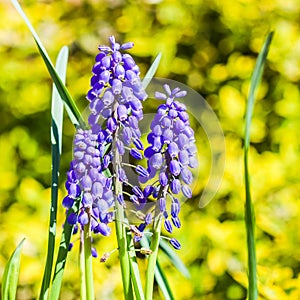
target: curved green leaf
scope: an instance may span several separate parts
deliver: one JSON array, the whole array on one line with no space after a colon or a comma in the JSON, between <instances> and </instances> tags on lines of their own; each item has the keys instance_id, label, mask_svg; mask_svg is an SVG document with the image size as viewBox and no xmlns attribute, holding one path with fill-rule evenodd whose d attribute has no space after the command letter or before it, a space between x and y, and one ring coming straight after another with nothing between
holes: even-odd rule
<instances>
[{"instance_id":1,"label":"curved green leaf","mask_svg":"<svg viewBox=\"0 0 300 300\"><path fill-rule=\"evenodd\" d=\"M162 54L160 53L159 53L150 67L144 78L142 82L144 88L146 89L147 85L148 86L157 70L161 59Z\"/></svg>"},{"instance_id":2,"label":"curved green leaf","mask_svg":"<svg viewBox=\"0 0 300 300\"><path fill-rule=\"evenodd\" d=\"M60 156L62 152L62 136L63 114L63 102L54 84L53 86L51 114L52 118L51 131L52 160L52 171L51 194L50 220L48 238L48 246L47 257L41 290L40 295L40 299L47 299L51 278L55 245L56 227L58 190L60 161ZM60 52L57 59L56 66L57 71L64 84L65 82L68 58L68 47L63 47Z\"/></svg>"},{"instance_id":3,"label":"curved green leaf","mask_svg":"<svg viewBox=\"0 0 300 300\"><path fill-rule=\"evenodd\" d=\"M158 261L157 259L155 267L154 272L155 279L163 294L166 300L173 300L174 298L170 287L166 277ZM145 235L141 240L140 242L141 246L149 249L150 247L149 241L149 237L146 238ZM160 246L161 249L161 243L159 246Z\"/></svg>"},{"instance_id":4,"label":"curved green leaf","mask_svg":"<svg viewBox=\"0 0 300 300\"><path fill-rule=\"evenodd\" d=\"M245 189L245 218L247 238L248 264L248 296L249 300L256 300L258 296L257 282L256 259L255 232L255 214L253 206L251 197L250 184L250 176L248 166L248 152L250 144L250 130L253 111L255 99L255 95L261 79L264 66L268 52L271 41L272 41L273 33L272 31L267 37L264 44L262 49L258 57L251 79L249 94L247 100L245 133L244 138L245 142L244 147L244 167Z\"/></svg>"},{"instance_id":5,"label":"curved green leaf","mask_svg":"<svg viewBox=\"0 0 300 300\"><path fill-rule=\"evenodd\" d=\"M177 254L169 245L165 240L161 239L160 241L160 245L159 245L161 249L167 256L172 263L177 269L179 271L180 271L183 276L187 278L190 278L190 274L187 268Z\"/></svg>"},{"instance_id":6,"label":"curved green leaf","mask_svg":"<svg viewBox=\"0 0 300 300\"><path fill-rule=\"evenodd\" d=\"M78 125L82 128L86 128L86 125L81 114L65 85L64 85L56 71L51 62L47 57L48 57L41 47L37 40L35 40L37 44L37 46L44 61L49 73L57 89L59 94L66 105L66 109L70 119L75 126L76 128Z\"/></svg>"},{"instance_id":7,"label":"curved green leaf","mask_svg":"<svg viewBox=\"0 0 300 300\"><path fill-rule=\"evenodd\" d=\"M38 48L50 75L57 89L60 96L66 105L66 109L71 120L73 124L77 127L78 125L83 128L85 128L85 123L83 118L80 112L70 94L66 87L57 73L55 69L47 52L29 20L25 14L17 0L10 0L23 19L31 32L33 36Z\"/></svg>"},{"instance_id":8,"label":"curved green leaf","mask_svg":"<svg viewBox=\"0 0 300 300\"><path fill-rule=\"evenodd\" d=\"M159 286L165 298L165 300L173 300L175 299L173 295L170 287L166 277L158 261L156 262L155 275L155 279Z\"/></svg>"},{"instance_id":9,"label":"curved green leaf","mask_svg":"<svg viewBox=\"0 0 300 300\"><path fill-rule=\"evenodd\" d=\"M131 279L133 286L135 294L135 299L138 300L144 300L145 298L142 285L141 280L140 274L136 257L136 255L133 240L130 233L127 236L128 248L129 262L131 275Z\"/></svg>"},{"instance_id":10,"label":"curved green leaf","mask_svg":"<svg viewBox=\"0 0 300 300\"><path fill-rule=\"evenodd\" d=\"M249 147L250 143L250 130L253 111L255 99L256 92L260 83L264 66L269 49L273 36L274 32L270 32L267 37L260 53L259 53L251 79L249 92L247 102L246 115L245 120L246 118L245 133L245 144L244 148L246 152L247 151Z\"/></svg>"},{"instance_id":11,"label":"curved green leaf","mask_svg":"<svg viewBox=\"0 0 300 300\"><path fill-rule=\"evenodd\" d=\"M19 244L11 256L5 268L3 276L2 281L1 295L3 300L10 299L8 300L16 299L16 294L18 282L20 268L20 264L21 252L22 246L25 240L25 237Z\"/></svg>"},{"instance_id":12,"label":"curved green leaf","mask_svg":"<svg viewBox=\"0 0 300 300\"><path fill-rule=\"evenodd\" d=\"M59 299L60 290L61 288L63 275L66 262L68 253L68 249L70 242L73 229L73 225L70 225L67 221L67 219L70 214L78 211L80 203L80 201L77 201L73 206L71 209L69 209L65 219L62 235L61 237L59 249L55 266L54 273L52 281L52 285L50 291L50 300L55 300Z\"/></svg>"}]
</instances>

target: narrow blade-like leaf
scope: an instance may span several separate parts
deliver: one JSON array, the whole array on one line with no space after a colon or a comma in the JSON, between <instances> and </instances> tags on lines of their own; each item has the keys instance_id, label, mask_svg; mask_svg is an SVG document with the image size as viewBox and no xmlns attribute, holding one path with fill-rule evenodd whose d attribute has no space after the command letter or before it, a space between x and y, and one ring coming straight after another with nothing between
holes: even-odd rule
<instances>
[{"instance_id":1,"label":"narrow blade-like leaf","mask_svg":"<svg viewBox=\"0 0 300 300\"><path fill-rule=\"evenodd\" d=\"M156 262L155 275L155 279L161 290L165 298L165 300L173 300L175 299L173 295L170 287L166 277L158 261Z\"/></svg>"},{"instance_id":2,"label":"narrow blade-like leaf","mask_svg":"<svg viewBox=\"0 0 300 300\"><path fill-rule=\"evenodd\" d=\"M268 52L271 41L272 41L273 33L272 31L267 37L264 44L262 49L258 57L251 79L250 88L248 97L247 101L245 129L244 142L244 167L245 189L245 220L247 236L248 264L248 300L256 300L258 296L257 282L256 261L255 231L255 214L253 206L251 197L250 184L250 176L248 166L248 152L250 144L250 130L253 111L255 99L255 95L261 79L264 66Z\"/></svg>"},{"instance_id":3,"label":"narrow blade-like leaf","mask_svg":"<svg viewBox=\"0 0 300 300\"><path fill-rule=\"evenodd\" d=\"M145 298L142 285L140 274L136 257L134 245L133 240L131 235L127 235L127 239L129 250L128 255L129 253L129 261L131 274L131 278L135 294L135 299L138 300L144 300Z\"/></svg>"},{"instance_id":4,"label":"narrow blade-like leaf","mask_svg":"<svg viewBox=\"0 0 300 300\"><path fill-rule=\"evenodd\" d=\"M50 220L48 238L48 246L47 257L41 290L40 295L40 299L47 299L51 277L53 262L55 244L56 230L56 226L58 194L58 186L60 162L60 158L62 151L62 136L63 114L63 109L64 109L62 100L54 84L53 83L52 103L51 114L52 118L51 129L52 162L52 171L51 194ZM68 57L68 48L63 46L58 56L56 64L56 69L64 84L65 82Z\"/></svg>"},{"instance_id":5,"label":"narrow blade-like leaf","mask_svg":"<svg viewBox=\"0 0 300 300\"><path fill-rule=\"evenodd\" d=\"M62 82L51 62L51 61L47 59L47 56L42 50L39 43L35 40L37 44L37 46L44 61L50 75L62 99L66 105L67 107L67 112L69 115L70 119L75 126L77 127L78 125L83 128L86 126L82 116L80 112L66 87Z\"/></svg>"},{"instance_id":6,"label":"narrow blade-like leaf","mask_svg":"<svg viewBox=\"0 0 300 300\"><path fill-rule=\"evenodd\" d=\"M157 259L155 267L154 272L155 279L163 294L166 300L167 299L173 300L175 298L174 297L170 288L166 277L162 269L159 264L158 260ZM143 237L140 242L141 246L146 248L149 249L150 247L149 241L148 238Z\"/></svg>"},{"instance_id":7,"label":"narrow blade-like leaf","mask_svg":"<svg viewBox=\"0 0 300 300\"><path fill-rule=\"evenodd\" d=\"M50 291L50 300L55 300L59 299L60 292L64 270L67 258L68 253L68 249L70 242L73 229L73 225L70 225L67 221L69 214L73 213L78 211L80 203L80 201L77 201L72 208L73 209L69 209L68 213L66 216L65 220L61 239L58 253L54 271L54 275L52 281L52 285Z\"/></svg>"},{"instance_id":8,"label":"narrow blade-like leaf","mask_svg":"<svg viewBox=\"0 0 300 300\"><path fill-rule=\"evenodd\" d=\"M158 68L161 58L162 54L160 53L159 53L152 64L145 76L142 82L144 88L146 89L149 84L151 81Z\"/></svg>"},{"instance_id":9,"label":"narrow blade-like leaf","mask_svg":"<svg viewBox=\"0 0 300 300\"><path fill-rule=\"evenodd\" d=\"M177 254L169 245L165 240L161 239L160 242L160 248L167 256L172 263L177 269L179 271L180 271L183 276L187 278L190 278L190 274L187 268Z\"/></svg>"},{"instance_id":10,"label":"narrow blade-like leaf","mask_svg":"<svg viewBox=\"0 0 300 300\"><path fill-rule=\"evenodd\" d=\"M251 79L249 92L247 102L246 114L245 137L245 150L247 151L249 147L250 143L250 130L253 111L255 100L255 95L261 80L265 62L273 36L274 32L270 32L267 37L260 53L259 53Z\"/></svg>"},{"instance_id":11,"label":"narrow blade-like leaf","mask_svg":"<svg viewBox=\"0 0 300 300\"><path fill-rule=\"evenodd\" d=\"M66 87L61 80L55 69L47 52L38 36L26 15L25 14L17 0L11 0L12 4L14 5L16 9L24 20L27 26L31 32L33 36L38 48L41 55L44 61L50 75L57 89L59 94L63 100L67 107L67 111L70 118L74 125L77 126L85 127L85 123L83 118L75 103Z\"/></svg>"},{"instance_id":12,"label":"narrow blade-like leaf","mask_svg":"<svg viewBox=\"0 0 300 300\"><path fill-rule=\"evenodd\" d=\"M18 282L20 267L21 249L25 239L23 239L19 244L11 256L5 268L2 280L2 284L1 293L2 299L16 299L16 295Z\"/></svg>"}]
</instances>

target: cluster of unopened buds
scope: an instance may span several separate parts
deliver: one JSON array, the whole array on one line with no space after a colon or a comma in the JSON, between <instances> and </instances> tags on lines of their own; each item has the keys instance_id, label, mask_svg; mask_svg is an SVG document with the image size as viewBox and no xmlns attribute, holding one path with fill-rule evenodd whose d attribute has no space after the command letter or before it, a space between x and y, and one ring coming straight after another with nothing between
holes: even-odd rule
<instances>
[{"instance_id":1,"label":"cluster of unopened buds","mask_svg":"<svg viewBox=\"0 0 300 300\"><path fill-rule=\"evenodd\" d=\"M142 102L148 98L142 83L138 66L130 55L122 52L133 47L133 43L120 44L116 43L114 37L110 37L110 46L100 46L95 65L92 70L91 88L86 97L89 102L90 115L88 119L89 129L81 128L77 129L74 140L73 160L67 175L66 187L68 194L63 200L63 204L67 211L72 208L75 202L80 202L79 209L68 216L68 223L74 225L75 231L89 224L91 231L95 234L106 236L110 235L111 231L109 224L115 219L115 210L117 205L123 206L126 215L126 201L131 202L140 221L139 224L128 224L128 228L133 234L136 242L142 238L146 228L153 223L154 218L163 218L164 227L171 234L174 226L180 228L181 224L178 216L180 211L180 202L176 196L181 192L187 199L192 197L191 185L194 178L190 169L197 166L194 132L190 126L189 119L185 105L177 101L186 95L186 91L182 91L178 88L171 90L169 85L164 85L164 92L155 92L155 98L165 101L159 107L150 127L151 130L147 137L148 145L145 147L141 139L142 134L139 128L139 121L143 119L143 109ZM128 179L128 170L134 168L139 184L132 185ZM180 249L182 245L174 238L168 238L172 246L176 249ZM143 211L148 203L156 203L155 208L145 213ZM142 163L133 165L127 161L129 156L134 160ZM140 251L145 254L151 254L147 249L141 247ZM109 256L107 252L100 260L105 262ZM93 256L98 255L93 250Z\"/></svg>"}]
</instances>

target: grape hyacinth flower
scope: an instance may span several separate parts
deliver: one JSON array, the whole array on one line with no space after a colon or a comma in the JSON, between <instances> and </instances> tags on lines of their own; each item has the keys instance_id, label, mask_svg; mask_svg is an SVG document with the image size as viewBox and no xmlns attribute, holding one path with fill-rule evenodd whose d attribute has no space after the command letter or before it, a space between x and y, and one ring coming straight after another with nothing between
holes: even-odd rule
<instances>
[{"instance_id":1,"label":"grape hyacinth flower","mask_svg":"<svg viewBox=\"0 0 300 300\"><path fill-rule=\"evenodd\" d=\"M114 133L118 127L118 122L121 126L122 130L119 134L123 134L123 141L126 145L130 144L131 140L136 141L137 144L141 144L139 139L141 135L138 126L138 121L142 119L143 115L141 101L144 101L147 97L139 76L139 69L132 57L128 54L121 54L121 50L129 49L133 47L133 43L128 43L121 45L115 42L114 36L110 37L111 47L103 46L99 47L100 52L96 57L96 62L92 70L93 76L91 79L91 88L86 97L90 104L90 110L89 123L93 132L97 133L102 129L98 122L101 117L106 120L106 127L110 134Z\"/></svg>"},{"instance_id":2,"label":"grape hyacinth flower","mask_svg":"<svg viewBox=\"0 0 300 300\"><path fill-rule=\"evenodd\" d=\"M167 232L172 233L174 228L181 228L181 223L179 218L180 204L177 194L182 193L187 199L192 197L191 185L194 179L190 169L197 167L195 139L184 104L177 100L185 96L186 92L176 88L172 92L168 85L164 85L165 94L156 91L155 98L166 101L158 109L150 127L151 131L147 137L150 146L145 150L141 138L142 134L139 127L139 121L143 119L143 102L147 97L139 75L139 69L131 56L123 51L133 47L133 43L118 44L112 35L109 46L100 46L92 70L91 87L86 97L89 102L88 128L77 128L74 140L73 158L67 176L66 187L68 194L62 202L68 213L67 222L73 226L73 233L80 232L80 241L83 251L86 281L92 291L91 280L92 276L91 257L98 257L96 249L91 246L93 240L90 232L106 236L111 234L110 223L114 221L115 225L125 298L130 286L128 267L132 257L132 239L137 242L142 238L146 228L152 226L150 249L141 248L141 252L149 256L146 278L145 292L148 299L152 299L154 272L161 233L162 221ZM139 164L134 166L128 162L126 154L136 161L147 158L147 169ZM129 182L127 167L134 168L137 178L134 182ZM180 250L181 244L174 238L165 237L175 249ZM148 203L153 203L156 199L156 209L148 211L144 210ZM139 221L132 221L129 217L133 211ZM104 254L99 261L105 262L110 255ZM132 203L127 210L126 200ZM141 186L138 182L146 185Z\"/></svg>"},{"instance_id":3,"label":"grape hyacinth flower","mask_svg":"<svg viewBox=\"0 0 300 300\"><path fill-rule=\"evenodd\" d=\"M80 201L79 211L69 214L68 223L73 224L79 223L82 227L90 223L91 229L95 234L99 233L106 237L111 231L108 225L114 218L114 208L117 203L124 207L125 205L122 185L128 185L128 180L125 169L126 164L122 162L122 157L127 150L134 159L142 159L143 145L140 138L141 134L138 124L143 117L142 103L147 97L139 76L139 69L130 55L121 53L133 47L133 43L120 44L116 43L114 37L110 36L110 46L99 46L99 53L96 57L96 62L92 69L91 88L86 97L89 102L90 114L88 118L90 129L77 129L74 141L74 158L71 164L66 185L68 194L63 201L63 205L68 209L72 207L75 201ZM137 187L133 187L130 200L138 204L141 199L142 191ZM135 167L137 174L144 177L150 175L146 169L139 165Z\"/></svg>"},{"instance_id":4,"label":"grape hyacinth flower","mask_svg":"<svg viewBox=\"0 0 300 300\"><path fill-rule=\"evenodd\" d=\"M158 175L158 184L152 192L152 196L157 199L158 208L160 213L164 219L164 227L171 234L174 226L180 229L181 225L178 215L180 211L180 203L176 195L181 192L187 198L192 198L192 191L190 186L193 181L193 176L190 168L194 168L197 166L196 151L194 132L190 126L189 119L185 105L176 100L185 96L186 92L176 87L172 92L168 84L164 84L165 93L158 92L154 93L156 98L166 102L159 106L156 114L150 126L151 130L147 138L150 145L143 153L148 160L148 171L150 175L146 178L149 185L150 180ZM170 243L175 249L180 249L179 242L172 238ZM171 209L167 211L167 199L171 197ZM142 182L146 181L140 177Z\"/></svg>"},{"instance_id":5,"label":"grape hyacinth flower","mask_svg":"<svg viewBox=\"0 0 300 300\"><path fill-rule=\"evenodd\" d=\"M78 129L75 135L74 142L74 158L70 165L70 169L67 174L66 188L69 194L63 199L63 206L68 209L72 207L75 201L81 201L81 206L78 212L70 214L68 218L68 223L73 224L78 223L83 226L88 224L90 218L91 220L91 230L95 233L100 233L106 236L110 234L110 229L108 225L112 220L112 214L109 210L113 207L114 201L112 192L108 185L109 178L106 178L101 171L103 168L103 163L101 160L100 152L97 148L97 135L93 134L91 130Z\"/></svg>"},{"instance_id":6,"label":"grape hyacinth flower","mask_svg":"<svg viewBox=\"0 0 300 300\"><path fill-rule=\"evenodd\" d=\"M93 74L91 81L92 89L87 93L87 98L90 102L90 108L89 125L91 126L92 132L98 134L99 149L101 153L110 147L111 153L106 156L107 168L115 159L115 173L119 181L125 183L127 182L127 177L119 158L123 156L126 150L129 149L129 154L136 159L143 159L141 151L144 148L140 139L141 135L138 123L143 118L142 103L147 97L139 76L139 69L132 57L128 54L123 54L119 51L132 48L134 43L128 43L121 45L115 42L114 37L110 37L111 47L103 46L99 47L100 52L96 57L96 62L92 70ZM136 172L142 176L147 176L148 172L141 166L136 166ZM113 153L116 148L115 158ZM104 124L98 124L101 120Z\"/></svg>"}]
</instances>

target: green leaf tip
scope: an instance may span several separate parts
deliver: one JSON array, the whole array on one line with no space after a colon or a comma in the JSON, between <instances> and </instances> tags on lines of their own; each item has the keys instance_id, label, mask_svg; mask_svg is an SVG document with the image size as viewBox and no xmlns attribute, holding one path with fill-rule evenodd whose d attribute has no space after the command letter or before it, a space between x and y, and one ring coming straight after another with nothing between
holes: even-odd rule
<instances>
[{"instance_id":1,"label":"green leaf tip","mask_svg":"<svg viewBox=\"0 0 300 300\"><path fill-rule=\"evenodd\" d=\"M25 240L25 238L22 239L22 240L16 248L5 267L3 276L2 281L1 295L3 300L10 299L16 299L16 295L18 282L20 268L21 252L22 246Z\"/></svg>"},{"instance_id":2,"label":"green leaf tip","mask_svg":"<svg viewBox=\"0 0 300 300\"><path fill-rule=\"evenodd\" d=\"M161 238L159 247L160 247L174 266L184 277L189 279L191 277L189 271L185 265L177 254L169 245L169 243L162 239Z\"/></svg>"},{"instance_id":3,"label":"green leaf tip","mask_svg":"<svg viewBox=\"0 0 300 300\"><path fill-rule=\"evenodd\" d=\"M25 22L31 33L35 41L39 51L42 57L50 75L55 85L60 96L63 100L66 106L66 109L71 120L75 127L81 126L79 127L85 128L86 126L85 122L80 112L70 94L68 90L57 73L49 56L39 37L17 0L11 0L12 3Z\"/></svg>"},{"instance_id":4,"label":"green leaf tip","mask_svg":"<svg viewBox=\"0 0 300 300\"><path fill-rule=\"evenodd\" d=\"M260 83L264 67L268 53L269 49L274 33L275 32L270 32L267 36L261 51L258 56L254 69L251 79L249 92L247 100L247 104L245 120L246 120L245 131L245 147L246 151L249 147L250 143L250 128L252 117L255 100L255 95Z\"/></svg>"},{"instance_id":5,"label":"green leaf tip","mask_svg":"<svg viewBox=\"0 0 300 300\"><path fill-rule=\"evenodd\" d=\"M154 61L150 67L144 78L142 82L144 88L146 89L149 84L151 81L158 68L162 55L161 51L156 57Z\"/></svg>"},{"instance_id":6,"label":"green leaf tip","mask_svg":"<svg viewBox=\"0 0 300 300\"><path fill-rule=\"evenodd\" d=\"M48 233L48 245L47 256L43 278L41 290L39 299L47 299L49 291L52 272L54 254L56 231L56 226L58 199L59 172L60 168L60 156L62 153L62 138L63 116L63 111L64 107L63 102L54 84L53 85L52 100L51 115L52 119L51 128L52 160L52 169L51 192L51 198L50 219ZM56 63L56 69L63 83L65 83L68 58L68 47L64 46L60 51Z\"/></svg>"}]
</instances>

